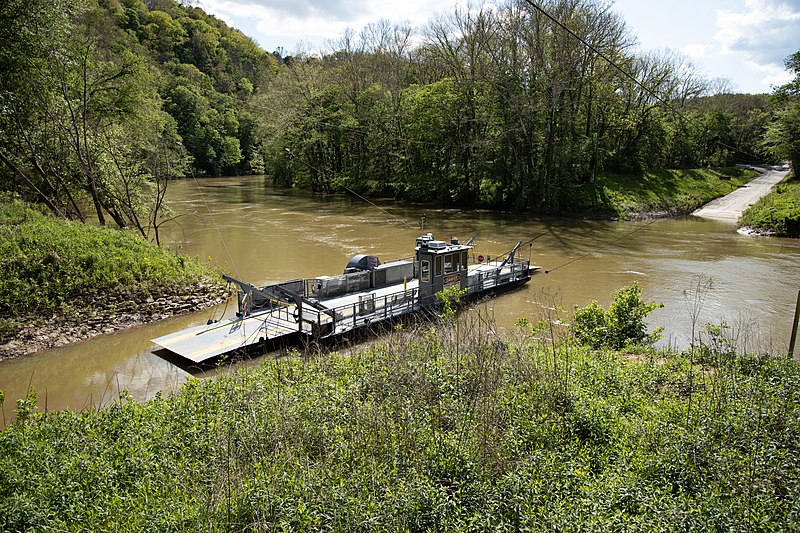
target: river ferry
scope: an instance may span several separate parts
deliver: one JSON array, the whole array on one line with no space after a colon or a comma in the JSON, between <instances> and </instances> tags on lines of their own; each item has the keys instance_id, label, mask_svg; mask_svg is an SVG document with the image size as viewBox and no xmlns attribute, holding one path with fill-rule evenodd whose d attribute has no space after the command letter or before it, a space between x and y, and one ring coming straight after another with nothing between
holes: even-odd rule
<instances>
[{"instance_id":1,"label":"river ferry","mask_svg":"<svg viewBox=\"0 0 800 533\"><path fill-rule=\"evenodd\" d=\"M472 239L463 245L455 237L448 242L437 240L429 233L416 239L414 258L383 263L376 256L358 255L352 258L341 275L299 279L258 287L225 275L227 281L238 285L238 310L235 317L194 327L154 339L158 346L190 362L202 363L224 354L276 339L296 335L319 339L337 336L380 322L434 307L437 302L436 294L452 288L461 291L464 297L473 298L520 286L528 282L539 267L531 266L530 261L516 257L521 241L506 255L495 259L472 256Z\"/></svg>"}]
</instances>

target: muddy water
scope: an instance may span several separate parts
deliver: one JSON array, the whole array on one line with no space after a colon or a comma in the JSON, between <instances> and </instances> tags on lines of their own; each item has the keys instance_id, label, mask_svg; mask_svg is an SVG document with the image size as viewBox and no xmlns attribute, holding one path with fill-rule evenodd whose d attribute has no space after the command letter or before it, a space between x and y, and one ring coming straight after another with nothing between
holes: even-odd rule
<instances>
[{"instance_id":1,"label":"muddy water","mask_svg":"<svg viewBox=\"0 0 800 533\"><path fill-rule=\"evenodd\" d=\"M550 273L537 275L528 286L482 305L502 328L512 328L516 317L540 318L542 307L583 305L593 298L606 306L614 289L638 281L646 299L666 304L651 315L653 324L665 327L663 344L687 347L694 331L706 323L729 323L743 349L785 354L800 280L800 241L741 236L731 223L708 221L690 217L646 222L608 222L547 219L471 210L439 209L382 202L372 205L356 197L315 195L276 189L261 177L186 180L170 187L170 203L178 218L164 230L169 247L210 262L236 277L260 284L298 277L340 273L352 255L369 252L385 260L411 256L421 217L426 216L425 229L440 238L476 238L476 254L495 256L509 250L518 240L533 241L519 252ZM234 311L221 305L217 309L170 319L0 364L0 389L7 393L0 424L11 419L16 399L24 396L30 385L36 388L41 409L79 409L113 401L124 388L138 401L173 390L188 377L186 372L151 353L153 338Z\"/></svg>"}]
</instances>

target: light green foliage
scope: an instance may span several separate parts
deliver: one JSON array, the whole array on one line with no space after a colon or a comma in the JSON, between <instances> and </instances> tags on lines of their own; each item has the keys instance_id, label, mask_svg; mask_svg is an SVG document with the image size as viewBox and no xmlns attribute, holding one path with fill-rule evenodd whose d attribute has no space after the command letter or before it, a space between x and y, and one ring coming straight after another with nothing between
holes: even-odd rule
<instances>
[{"instance_id":1,"label":"light green foliage","mask_svg":"<svg viewBox=\"0 0 800 533\"><path fill-rule=\"evenodd\" d=\"M648 171L638 174L619 174L607 173L598 179L598 185L601 189L597 198L592 198L590 189L579 189L567 205L571 210L599 215L608 215L623 219L638 215L688 213L714 199L729 193L744 185L758 175L757 171L735 167L706 169Z\"/></svg>"},{"instance_id":2,"label":"light green foliage","mask_svg":"<svg viewBox=\"0 0 800 533\"><path fill-rule=\"evenodd\" d=\"M795 180L778 184L770 194L756 202L745 211L739 221L739 225L772 232L779 236L787 236L800 237L800 180Z\"/></svg>"},{"instance_id":3,"label":"light green foliage","mask_svg":"<svg viewBox=\"0 0 800 533\"><path fill-rule=\"evenodd\" d=\"M174 58L176 50L180 49L185 43L188 37L186 30L167 13L163 11L153 10L147 15L148 23L144 26L139 28L138 34L140 41L158 54L157 57L160 61L164 61Z\"/></svg>"},{"instance_id":4,"label":"light green foliage","mask_svg":"<svg viewBox=\"0 0 800 533\"><path fill-rule=\"evenodd\" d=\"M594 347L600 347L605 345L606 341L609 337L609 327L607 314L597 301L592 301L586 306L576 310L573 321L572 329L578 342L590 345Z\"/></svg>"},{"instance_id":5,"label":"light green foliage","mask_svg":"<svg viewBox=\"0 0 800 533\"><path fill-rule=\"evenodd\" d=\"M466 108L470 103L467 99L465 92L459 85L458 81L451 78L446 78L423 86L411 86L403 94L404 114L407 118L406 125L413 155L408 164L411 171L418 178L407 185L407 192L416 197L427 195L440 201L450 201L466 195L461 189L469 184L463 180L463 169L459 167L459 147L465 141L462 137L466 132L463 123L467 120Z\"/></svg>"},{"instance_id":6,"label":"light green foliage","mask_svg":"<svg viewBox=\"0 0 800 533\"><path fill-rule=\"evenodd\" d=\"M655 342L660 338L661 327L648 334L645 319L654 309L662 307L664 304L646 303L641 298L641 288L635 284L616 291L608 311L604 311L600 305L595 301L582 308L576 308L572 326L575 337L578 342L597 348L607 347L614 349L621 349L629 345L647 346Z\"/></svg>"},{"instance_id":7,"label":"light green foliage","mask_svg":"<svg viewBox=\"0 0 800 533\"><path fill-rule=\"evenodd\" d=\"M32 419L36 412L37 408L37 396L35 388L31 388L26 395L26 397L18 399L16 403L16 421L19 425Z\"/></svg>"},{"instance_id":8,"label":"light green foliage","mask_svg":"<svg viewBox=\"0 0 800 533\"><path fill-rule=\"evenodd\" d=\"M415 326L360 352L314 358L292 357L267 358L257 367L242 368L210 379L190 379L178 393L139 404L130 401L123 392L118 403L98 411L41 413L6 428L0 435L0 530L185 531L297 530L384 531L631 531L770 531L794 529L800 505L800 468L793 456L800 434L800 366L792 360L740 356L721 360L702 373L680 354L660 354L658 360L630 361L616 354L559 345L555 351L532 340L520 343L480 334L474 324L464 324L463 331L474 331L453 346L445 330L422 336Z\"/></svg>"},{"instance_id":9,"label":"light green foliage","mask_svg":"<svg viewBox=\"0 0 800 533\"><path fill-rule=\"evenodd\" d=\"M461 289L455 286L453 286L436 293L435 296L438 301L442 304L442 309L440 312L440 316L444 323L448 324L452 324L456 318L457 307L461 300L461 298L469 291L466 289Z\"/></svg>"}]
</instances>

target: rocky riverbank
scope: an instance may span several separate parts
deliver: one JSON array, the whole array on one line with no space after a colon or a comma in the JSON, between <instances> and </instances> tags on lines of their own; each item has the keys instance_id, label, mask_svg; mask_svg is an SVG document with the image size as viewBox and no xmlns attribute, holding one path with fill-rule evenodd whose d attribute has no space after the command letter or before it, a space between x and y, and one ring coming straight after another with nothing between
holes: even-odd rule
<instances>
[{"instance_id":1,"label":"rocky riverbank","mask_svg":"<svg viewBox=\"0 0 800 533\"><path fill-rule=\"evenodd\" d=\"M58 314L37 320L26 320L13 338L0 345L0 360L31 354L46 349L63 346L89 338L136 326L172 316L201 310L223 302L232 294L226 286L219 284L197 284L181 287L156 295L145 293L139 294L128 292L97 298L90 307L84 307L68 315Z\"/></svg>"}]
</instances>

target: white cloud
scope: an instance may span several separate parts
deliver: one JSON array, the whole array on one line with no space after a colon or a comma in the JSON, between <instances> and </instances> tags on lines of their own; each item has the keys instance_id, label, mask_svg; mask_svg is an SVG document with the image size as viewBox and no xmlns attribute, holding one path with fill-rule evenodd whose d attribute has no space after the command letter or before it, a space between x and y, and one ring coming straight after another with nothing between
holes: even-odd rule
<instances>
[{"instance_id":1,"label":"white cloud","mask_svg":"<svg viewBox=\"0 0 800 533\"><path fill-rule=\"evenodd\" d=\"M718 31L715 36L725 53L740 53L753 65L764 66L769 65L783 69L783 60L800 47L798 40L800 33L800 0L746 0L744 12L720 11L717 17Z\"/></svg>"},{"instance_id":2,"label":"white cloud","mask_svg":"<svg viewBox=\"0 0 800 533\"><path fill-rule=\"evenodd\" d=\"M332 0L321 2L306 0L200 0L200 6L215 14L219 12L226 13L238 17L257 17L272 16L279 20L286 18L304 19L309 18L323 18L329 20L348 20L357 16L360 11L360 3L356 0Z\"/></svg>"},{"instance_id":3,"label":"white cloud","mask_svg":"<svg viewBox=\"0 0 800 533\"><path fill-rule=\"evenodd\" d=\"M681 50L685 55L693 59L703 59L711 55L714 51L713 46L707 44L697 43L684 46Z\"/></svg>"},{"instance_id":4,"label":"white cloud","mask_svg":"<svg viewBox=\"0 0 800 533\"><path fill-rule=\"evenodd\" d=\"M423 25L439 12L452 10L457 0L408 0L401 2L387 2L383 0L333 0L325 1L303 0L200 0L200 7L254 38L266 49L271 50L279 46L292 47L300 43L321 48L326 41L340 38L348 28L359 31L368 24L383 19L394 23L407 22L414 26Z\"/></svg>"},{"instance_id":5,"label":"white cloud","mask_svg":"<svg viewBox=\"0 0 800 533\"><path fill-rule=\"evenodd\" d=\"M788 56L800 49L800 0L746 0L743 11L720 10L717 15L717 31L715 38L720 44L724 57L733 58L738 56L741 66L753 73L762 87L774 87L787 83L792 77L785 69L784 61Z\"/></svg>"}]
</instances>

